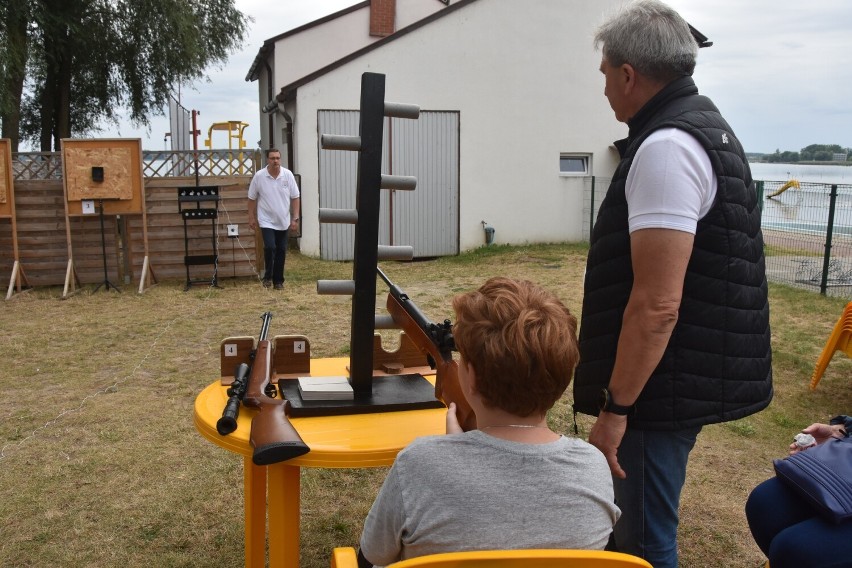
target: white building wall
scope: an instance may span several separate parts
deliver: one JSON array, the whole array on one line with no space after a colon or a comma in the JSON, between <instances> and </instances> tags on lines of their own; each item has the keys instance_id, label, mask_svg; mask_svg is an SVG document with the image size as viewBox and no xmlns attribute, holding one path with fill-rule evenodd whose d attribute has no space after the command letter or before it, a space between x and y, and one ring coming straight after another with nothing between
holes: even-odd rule
<instances>
[{"instance_id":1,"label":"white building wall","mask_svg":"<svg viewBox=\"0 0 852 568\"><path fill-rule=\"evenodd\" d=\"M272 70L276 86L271 96L277 95L281 87L294 82L383 38L369 35L370 6L362 1L363 6L318 25L307 24L303 30L275 41L275 48L267 60ZM447 7L442 2L419 0L397 0L396 13L396 30L401 29ZM283 148L285 141L282 133L287 123L279 113L273 113L272 144L269 143L269 115L258 110L261 129L261 146ZM264 108L271 98L265 84L268 74L266 66L262 64L259 76L259 88L258 109ZM451 0L450 4L459 1Z\"/></svg>"},{"instance_id":2,"label":"white building wall","mask_svg":"<svg viewBox=\"0 0 852 568\"><path fill-rule=\"evenodd\" d=\"M287 85L312 73L382 38L369 35L370 8L368 4L361 8L318 26L308 27L301 32L278 40L275 46L275 72L276 82L279 86ZM447 7L443 3L433 0L396 0L396 30L401 29Z\"/></svg>"},{"instance_id":3,"label":"white building wall","mask_svg":"<svg viewBox=\"0 0 852 568\"><path fill-rule=\"evenodd\" d=\"M460 250L467 250L484 244L482 220L496 229L496 243L516 244L582 240L584 179L559 176L559 152L592 153L593 175L609 177L618 159L609 144L626 133L625 127L616 122L603 93L603 78L598 70L601 55L593 50L592 38L596 25L618 0L595 2L569 0L479 0L340 67L299 89L296 104L287 110L295 118L295 170L302 175L303 236L300 249L308 255L319 255L317 172L317 109L358 109L360 97L360 75L367 71L387 74L386 100L418 104L425 110L460 110Z\"/></svg>"},{"instance_id":4,"label":"white building wall","mask_svg":"<svg viewBox=\"0 0 852 568\"><path fill-rule=\"evenodd\" d=\"M297 34L280 39L275 43L274 64L275 83L280 87L294 82L316 71L381 38L369 36L369 7L365 7L317 26L310 27Z\"/></svg>"}]
</instances>

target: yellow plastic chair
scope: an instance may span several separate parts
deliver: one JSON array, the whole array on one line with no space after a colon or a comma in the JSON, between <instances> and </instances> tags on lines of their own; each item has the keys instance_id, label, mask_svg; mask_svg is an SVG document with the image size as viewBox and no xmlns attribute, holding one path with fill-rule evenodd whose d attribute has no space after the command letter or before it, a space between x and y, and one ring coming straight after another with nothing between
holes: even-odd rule
<instances>
[{"instance_id":1,"label":"yellow plastic chair","mask_svg":"<svg viewBox=\"0 0 852 568\"><path fill-rule=\"evenodd\" d=\"M536 549L530 550L480 551L445 553L419 557L390 564L387 568L547 568L553 567L564 568L652 568L651 564L640 558L622 553L593 550L562 550ZM355 549L350 547L342 547L333 549L331 560L331 568L357 568L357 557Z\"/></svg>"},{"instance_id":2,"label":"yellow plastic chair","mask_svg":"<svg viewBox=\"0 0 852 568\"><path fill-rule=\"evenodd\" d=\"M845 352L848 356L852 357L852 302L849 302L837 322L820 356L819 357L810 381L810 390L814 390L824 373L835 352L840 351Z\"/></svg>"}]
</instances>

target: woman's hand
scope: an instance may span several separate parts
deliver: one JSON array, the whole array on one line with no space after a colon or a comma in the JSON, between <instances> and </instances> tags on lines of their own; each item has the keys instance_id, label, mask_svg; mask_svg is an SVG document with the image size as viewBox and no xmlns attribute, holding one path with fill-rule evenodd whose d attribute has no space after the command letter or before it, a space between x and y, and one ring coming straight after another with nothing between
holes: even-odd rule
<instances>
[{"instance_id":1,"label":"woman's hand","mask_svg":"<svg viewBox=\"0 0 852 568\"><path fill-rule=\"evenodd\" d=\"M815 423L802 430L802 433L809 434L813 436L815 440L815 445L819 445L827 441L832 438L843 438L845 430L842 424L831 425ZM807 448L799 448L794 442L789 447L789 454L792 455Z\"/></svg>"},{"instance_id":2,"label":"woman's hand","mask_svg":"<svg viewBox=\"0 0 852 568\"><path fill-rule=\"evenodd\" d=\"M446 421L446 434L453 434L462 433L463 431L458 421L456 414L456 403L451 402L447 410Z\"/></svg>"}]
</instances>

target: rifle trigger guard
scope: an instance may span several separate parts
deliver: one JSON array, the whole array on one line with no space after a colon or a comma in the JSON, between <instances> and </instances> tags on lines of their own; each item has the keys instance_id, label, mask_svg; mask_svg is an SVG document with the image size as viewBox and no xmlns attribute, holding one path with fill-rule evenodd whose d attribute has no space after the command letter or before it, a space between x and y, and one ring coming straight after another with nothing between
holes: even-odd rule
<instances>
[{"instance_id":1,"label":"rifle trigger guard","mask_svg":"<svg viewBox=\"0 0 852 568\"><path fill-rule=\"evenodd\" d=\"M276 386L272 383L267 383L267 384L264 389L264 393L267 397L272 398L276 398L277 396L277 391Z\"/></svg>"}]
</instances>

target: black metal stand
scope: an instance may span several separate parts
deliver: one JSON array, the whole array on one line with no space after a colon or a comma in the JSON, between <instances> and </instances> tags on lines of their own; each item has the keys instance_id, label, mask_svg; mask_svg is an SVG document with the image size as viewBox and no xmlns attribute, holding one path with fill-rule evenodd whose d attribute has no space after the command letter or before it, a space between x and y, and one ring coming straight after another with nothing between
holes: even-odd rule
<instances>
[{"instance_id":1,"label":"black metal stand","mask_svg":"<svg viewBox=\"0 0 852 568\"><path fill-rule=\"evenodd\" d=\"M191 286L200 284L218 288L218 245L216 235L216 226L218 214L218 203L220 199L219 186L202 186L191 188L178 188L178 205L184 224L186 283L184 291L188 291ZM211 228L210 247L211 254L190 254L191 250L189 231L189 221L205 221L209 220ZM213 274L211 278L201 279L191 279L190 266L213 265ZM206 208L201 207L201 202L213 202L215 206ZM195 208L188 207L191 203L195 203Z\"/></svg>"},{"instance_id":2,"label":"black metal stand","mask_svg":"<svg viewBox=\"0 0 852 568\"><path fill-rule=\"evenodd\" d=\"M234 236L227 237L231 240L232 244L232 271L234 286L236 286L236 275L235 252L235 245L236 237Z\"/></svg>"},{"instance_id":3,"label":"black metal stand","mask_svg":"<svg viewBox=\"0 0 852 568\"><path fill-rule=\"evenodd\" d=\"M104 278L103 282L94 288L93 292L97 292L102 286L106 292L113 289L120 293L121 291L118 287L111 283L108 278L108 271L106 251L105 226L104 221L104 200L99 198L99 212L103 262Z\"/></svg>"},{"instance_id":4,"label":"black metal stand","mask_svg":"<svg viewBox=\"0 0 852 568\"><path fill-rule=\"evenodd\" d=\"M378 260L411 260L414 248L388 246L379 251L379 234L381 189L415 189L416 179L409 176L386 176L382 174L382 154L385 117L417 119L420 110L417 105L385 102L385 76L377 73L362 73L359 136L321 135L322 149L358 151L358 169L356 193L356 208L352 210L320 209L320 222L355 223L353 278L348 281L318 281L318 293L352 295L349 379L355 400L342 403L338 401L302 401L296 388L284 393L291 402L291 410L321 414L378 412L444 406L434 395L434 387L420 375L396 375L374 378L374 353L376 321L376 285Z\"/></svg>"}]
</instances>

